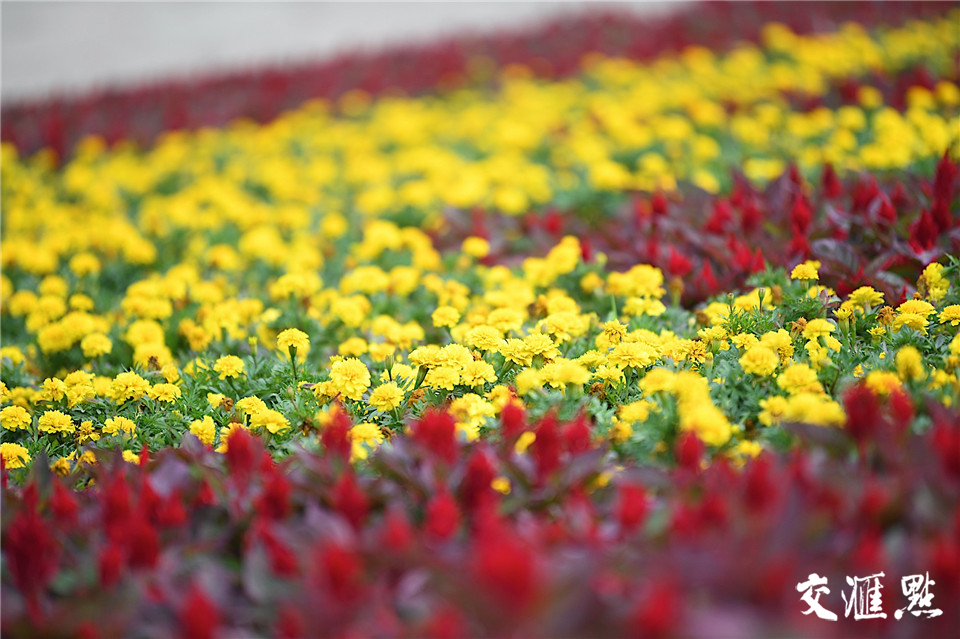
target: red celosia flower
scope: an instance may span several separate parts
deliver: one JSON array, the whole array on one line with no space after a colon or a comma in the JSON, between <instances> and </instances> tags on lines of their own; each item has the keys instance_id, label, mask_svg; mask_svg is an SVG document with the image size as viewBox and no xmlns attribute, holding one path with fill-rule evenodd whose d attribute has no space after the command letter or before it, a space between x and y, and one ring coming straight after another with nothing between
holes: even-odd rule
<instances>
[{"instance_id":1,"label":"red celosia flower","mask_svg":"<svg viewBox=\"0 0 960 639\"><path fill-rule=\"evenodd\" d=\"M283 604L277 617L276 625L274 627L273 636L283 639L301 639L308 635L306 623L298 610L290 604Z\"/></svg>"},{"instance_id":2,"label":"red celosia flower","mask_svg":"<svg viewBox=\"0 0 960 639\"><path fill-rule=\"evenodd\" d=\"M151 568L156 565L160 550L160 541L156 531L146 518L136 516L129 525L129 537L128 541L129 553L129 565L133 568Z\"/></svg>"},{"instance_id":3,"label":"red celosia flower","mask_svg":"<svg viewBox=\"0 0 960 639\"><path fill-rule=\"evenodd\" d=\"M669 584L659 583L652 586L650 590L639 602L630 620L633 632L638 636L647 637L661 637L670 634L682 617L680 608L682 604L680 595L675 587Z\"/></svg>"},{"instance_id":4,"label":"red celosia flower","mask_svg":"<svg viewBox=\"0 0 960 639\"><path fill-rule=\"evenodd\" d=\"M105 546L100 552L98 558L98 568L100 584L102 588L108 589L115 585L119 579L121 575L125 560L123 552L120 546L110 543Z\"/></svg>"},{"instance_id":5,"label":"red celosia flower","mask_svg":"<svg viewBox=\"0 0 960 639\"><path fill-rule=\"evenodd\" d=\"M872 391L865 384L859 383L850 387L844 394L844 403L847 416L846 431L861 446L872 438L879 424L881 417L878 403Z\"/></svg>"},{"instance_id":6,"label":"red celosia flower","mask_svg":"<svg viewBox=\"0 0 960 639\"><path fill-rule=\"evenodd\" d=\"M40 517L35 510L35 503L25 503L25 509L15 515L7 530L3 540L3 550L10 573L17 588L26 599L29 613L33 622L37 623L40 617L39 595L56 573L59 560L59 545L51 531L51 526Z\"/></svg>"},{"instance_id":7,"label":"red celosia flower","mask_svg":"<svg viewBox=\"0 0 960 639\"><path fill-rule=\"evenodd\" d=\"M514 402L508 402L504 407L500 415L502 427L502 433L503 441L509 445L513 444L515 439L523 432L527 429L526 413L522 406Z\"/></svg>"},{"instance_id":8,"label":"red celosia flower","mask_svg":"<svg viewBox=\"0 0 960 639\"><path fill-rule=\"evenodd\" d=\"M705 447L701 440L693 432L687 431L680 434L677 439L675 449L675 455L678 465L683 468L690 470L699 471L701 459L705 451Z\"/></svg>"},{"instance_id":9,"label":"red celosia flower","mask_svg":"<svg viewBox=\"0 0 960 639\"><path fill-rule=\"evenodd\" d=\"M535 441L529 446L537 466L538 478L541 482L560 465L560 459L561 445L556 418L553 414L547 414L541 420L535 431Z\"/></svg>"},{"instance_id":10,"label":"red celosia flower","mask_svg":"<svg viewBox=\"0 0 960 639\"><path fill-rule=\"evenodd\" d=\"M428 503L426 509L426 516L424 528L428 535L440 541L445 541L451 538L456 532L460 524L460 510L455 500L449 492L442 488Z\"/></svg>"},{"instance_id":11,"label":"red celosia flower","mask_svg":"<svg viewBox=\"0 0 960 639\"><path fill-rule=\"evenodd\" d=\"M456 426L453 417L444 411L431 408L424 412L422 416L413 426L413 440L450 465L456 460L458 448L456 440Z\"/></svg>"},{"instance_id":12,"label":"red celosia flower","mask_svg":"<svg viewBox=\"0 0 960 639\"><path fill-rule=\"evenodd\" d=\"M473 571L479 584L490 593L501 609L513 615L522 614L537 598L541 581L538 569L535 550L525 545L513 534L505 532L499 536L488 535L478 540L473 552Z\"/></svg>"},{"instance_id":13,"label":"red celosia flower","mask_svg":"<svg viewBox=\"0 0 960 639\"><path fill-rule=\"evenodd\" d=\"M103 525L107 538L116 539L122 536L123 532L132 516L132 500L130 488L124 474L120 472L111 478L101 492L101 509Z\"/></svg>"},{"instance_id":14,"label":"red celosia flower","mask_svg":"<svg viewBox=\"0 0 960 639\"><path fill-rule=\"evenodd\" d=\"M641 526L646 517L648 509L648 503L646 491L642 486L635 484L623 483L618 486L618 497L616 511L617 520L624 531L629 532L634 530Z\"/></svg>"},{"instance_id":15,"label":"red celosia flower","mask_svg":"<svg viewBox=\"0 0 960 639\"><path fill-rule=\"evenodd\" d=\"M338 544L329 544L321 546L318 556L318 575L321 587L325 587L334 598L345 603L353 600L360 594L362 587L362 569L361 558L353 551Z\"/></svg>"},{"instance_id":16,"label":"red celosia flower","mask_svg":"<svg viewBox=\"0 0 960 639\"><path fill-rule=\"evenodd\" d=\"M402 554L412 545L414 538L412 528L406 516L400 508L393 508L385 515L380 537L382 545L392 553L397 554Z\"/></svg>"},{"instance_id":17,"label":"red celosia flower","mask_svg":"<svg viewBox=\"0 0 960 639\"><path fill-rule=\"evenodd\" d=\"M200 587L195 584L190 587L179 612L179 620L182 636L194 639L211 639L220 623L220 612L216 605Z\"/></svg>"},{"instance_id":18,"label":"red celosia flower","mask_svg":"<svg viewBox=\"0 0 960 639\"><path fill-rule=\"evenodd\" d=\"M369 508L369 501L366 495L357 483L352 471L345 471L332 488L332 508L340 514L355 528L359 529L366 518Z\"/></svg>"},{"instance_id":19,"label":"red celosia flower","mask_svg":"<svg viewBox=\"0 0 960 639\"><path fill-rule=\"evenodd\" d=\"M671 246L670 249L670 255L667 267L667 270L673 275L679 277L684 277L691 271L693 266L691 260L678 252L675 247Z\"/></svg>"},{"instance_id":20,"label":"red celosia flower","mask_svg":"<svg viewBox=\"0 0 960 639\"><path fill-rule=\"evenodd\" d=\"M651 209L654 216L666 216L669 210L669 203L665 195L661 192L657 191L652 198L651 203Z\"/></svg>"},{"instance_id":21,"label":"red celosia flower","mask_svg":"<svg viewBox=\"0 0 960 639\"><path fill-rule=\"evenodd\" d=\"M73 525L76 521L78 506L77 502L70 490L66 489L60 481L54 481L53 490L50 500L50 505L55 519L69 525Z\"/></svg>"},{"instance_id":22,"label":"red celosia flower","mask_svg":"<svg viewBox=\"0 0 960 639\"><path fill-rule=\"evenodd\" d=\"M755 513L763 513L775 500L777 493L777 489L773 473L773 465L769 453L763 453L749 462L744 472L745 482L745 504L749 510Z\"/></svg>"},{"instance_id":23,"label":"red celosia flower","mask_svg":"<svg viewBox=\"0 0 960 639\"><path fill-rule=\"evenodd\" d=\"M563 429L563 433L564 447L572 456L587 451L591 449L591 429L587 417L581 412L574 420Z\"/></svg>"},{"instance_id":24,"label":"red celosia flower","mask_svg":"<svg viewBox=\"0 0 960 639\"><path fill-rule=\"evenodd\" d=\"M822 174L821 183L824 194L827 198L833 199L841 195L843 191L842 185L832 165L828 163L824 165Z\"/></svg>"},{"instance_id":25,"label":"red celosia flower","mask_svg":"<svg viewBox=\"0 0 960 639\"><path fill-rule=\"evenodd\" d=\"M467 512L473 512L482 502L493 498L495 494L490 484L496 476L496 469L486 452L480 448L475 448L468 460L465 474L459 488L460 498Z\"/></svg>"},{"instance_id":26,"label":"red celosia flower","mask_svg":"<svg viewBox=\"0 0 960 639\"><path fill-rule=\"evenodd\" d=\"M290 496L291 488L287 479L277 470L272 470L268 474L261 494L257 501L257 509L259 513L268 518L277 519L283 519L287 517L290 511Z\"/></svg>"},{"instance_id":27,"label":"red celosia flower","mask_svg":"<svg viewBox=\"0 0 960 639\"><path fill-rule=\"evenodd\" d=\"M345 462L350 458L352 447L350 436L351 420L344 410L338 410L333 411L331 422L323 429L321 436L321 441L326 451Z\"/></svg>"},{"instance_id":28,"label":"red celosia flower","mask_svg":"<svg viewBox=\"0 0 960 639\"><path fill-rule=\"evenodd\" d=\"M246 486L259 458L259 451L255 444L255 437L243 428L236 428L230 434L227 441L227 450L225 454L228 468L231 476L237 484L242 487Z\"/></svg>"},{"instance_id":29,"label":"red celosia flower","mask_svg":"<svg viewBox=\"0 0 960 639\"><path fill-rule=\"evenodd\" d=\"M730 204L724 197L718 197L713 201L712 208L712 212L703 229L708 233L718 235L722 234L732 220L732 213Z\"/></svg>"}]
</instances>

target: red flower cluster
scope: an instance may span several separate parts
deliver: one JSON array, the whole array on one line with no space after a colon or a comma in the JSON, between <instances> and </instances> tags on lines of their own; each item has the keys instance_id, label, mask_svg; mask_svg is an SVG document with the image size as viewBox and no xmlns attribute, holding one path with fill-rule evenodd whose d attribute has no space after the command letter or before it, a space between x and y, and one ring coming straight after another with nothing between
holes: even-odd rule
<instances>
[{"instance_id":1,"label":"red flower cluster","mask_svg":"<svg viewBox=\"0 0 960 639\"><path fill-rule=\"evenodd\" d=\"M117 636L135 633L213 637L238 629L293 638L307 634L378 636L715 636L718 627L730 636L789 634L845 636L862 629L851 618L835 623L806 617L794 586L816 571L840 591L846 575L924 573L934 580L934 605L945 613L936 619L906 618L869 628L880 636L948 636L960 619L960 413L931 405L932 429L920 436L897 427L907 409L896 396L881 401L860 385L846 393L851 428L842 431L797 425L790 428L802 444L787 456L766 452L738 468L722 457L702 466L706 448L690 433L676 441L676 466L611 468L604 446L593 441L584 417L564 424L551 414L533 423L515 406L503 413L505 441L457 442L449 417L429 412L373 455L367 476L346 466L335 433L321 454L298 452L279 465L267 455L260 440L240 429L229 438L227 455L216 455L188 434L181 448L163 450L136 466L106 455L93 470L96 483L76 493L37 466L24 486L3 489L2 633L7 637L47 635ZM513 442L527 430L537 436L526 453L518 453ZM900 608L898 584L889 583L883 605Z\"/></svg>"},{"instance_id":2,"label":"red flower cluster","mask_svg":"<svg viewBox=\"0 0 960 639\"><path fill-rule=\"evenodd\" d=\"M643 17L625 12L607 12L560 19L539 28L484 37L463 37L421 46L396 48L373 54L344 55L326 62L162 82L124 90L110 90L79 97L3 106L0 136L27 155L47 146L63 158L84 136L100 135L110 143L129 139L145 146L164 131L224 125L240 117L266 122L310 99L334 100L354 88L376 95L390 89L416 94L470 82L487 82L489 78L470 69L476 59L491 60L496 67L522 63L542 77L563 77L576 72L583 56L592 51L641 61L695 44L720 52L739 41L758 41L763 24L780 21L799 34L830 30L850 20L868 27L942 15L952 3L899 1L862 3L817 1L802 3L697 3L666 17ZM844 83L847 94L856 94L856 79ZM804 96L798 96L808 109L816 106Z\"/></svg>"}]
</instances>

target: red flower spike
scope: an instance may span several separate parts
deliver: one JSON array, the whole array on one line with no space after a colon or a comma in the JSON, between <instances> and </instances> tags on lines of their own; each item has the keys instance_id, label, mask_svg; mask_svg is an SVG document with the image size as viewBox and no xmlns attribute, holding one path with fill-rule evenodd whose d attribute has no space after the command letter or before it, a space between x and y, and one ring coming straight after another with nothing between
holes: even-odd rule
<instances>
[{"instance_id":1,"label":"red flower spike","mask_svg":"<svg viewBox=\"0 0 960 639\"><path fill-rule=\"evenodd\" d=\"M301 639L308 635L307 628L307 624L298 610L290 604L284 604L279 613L274 628L273 635L279 639Z\"/></svg>"},{"instance_id":2,"label":"red flower spike","mask_svg":"<svg viewBox=\"0 0 960 639\"><path fill-rule=\"evenodd\" d=\"M672 633L681 616L681 597L676 588L671 585L658 583L653 586L648 594L639 602L630 620L630 625L637 636L648 637L664 637Z\"/></svg>"},{"instance_id":3,"label":"red flower spike","mask_svg":"<svg viewBox=\"0 0 960 639\"><path fill-rule=\"evenodd\" d=\"M960 175L960 165L952 162L946 150L937 165L935 173L933 189L934 199L943 202L945 207L952 202L955 182Z\"/></svg>"},{"instance_id":4,"label":"red flower spike","mask_svg":"<svg viewBox=\"0 0 960 639\"><path fill-rule=\"evenodd\" d=\"M678 253L675 247L671 246L670 249L670 254L667 269L672 275L679 277L683 277L690 273L693 265L690 259L685 256Z\"/></svg>"},{"instance_id":5,"label":"red flower spike","mask_svg":"<svg viewBox=\"0 0 960 639\"><path fill-rule=\"evenodd\" d=\"M626 532L632 532L641 526L646 518L648 510L648 499L645 489L639 485L625 483L618 486L618 499L616 509L616 517L622 529Z\"/></svg>"},{"instance_id":6,"label":"red flower spike","mask_svg":"<svg viewBox=\"0 0 960 639\"><path fill-rule=\"evenodd\" d=\"M466 472L459 489L460 498L466 510L471 513L479 507L481 503L494 497L495 493L490 485L496 476L496 469L484 449L476 448L468 459Z\"/></svg>"},{"instance_id":7,"label":"red flower spike","mask_svg":"<svg viewBox=\"0 0 960 639\"><path fill-rule=\"evenodd\" d=\"M239 486L246 486L254 470L259 455L254 442L255 437L243 428L237 428L230 433L227 442L227 450L225 455L230 475Z\"/></svg>"},{"instance_id":8,"label":"red flower spike","mask_svg":"<svg viewBox=\"0 0 960 639\"><path fill-rule=\"evenodd\" d=\"M659 217L666 216L669 211L669 203L666 197L663 193L658 191L654 195L651 201L651 208L653 215Z\"/></svg>"},{"instance_id":9,"label":"red flower spike","mask_svg":"<svg viewBox=\"0 0 960 639\"><path fill-rule=\"evenodd\" d=\"M120 546L111 543L105 546L100 552L98 558L98 570L100 586L105 589L110 589L119 581L125 562L125 558Z\"/></svg>"},{"instance_id":10,"label":"red flower spike","mask_svg":"<svg viewBox=\"0 0 960 639\"><path fill-rule=\"evenodd\" d=\"M451 538L456 532L460 524L460 510L452 496L448 491L442 489L427 504L424 530L429 536L439 541L445 541Z\"/></svg>"},{"instance_id":11,"label":"red flower spike","mask_svg":"<svg viewBox=\"0 0 960 639\"><path fill-rule=\"evenodd\" d=\"M342 474L332 489L332 503L333 509L344 517L355 529L359 529L365 520L369 509L369 501L366 495L359 486L352 471L347 471Z\"/></svg>"},{"instance_id":12,"label":"red flower spike","mask_svg":"<svg viewBox=\"0 0 960 639\"><path fill-rule=\"evenodd\" d=\"M832 199L841 195L843 191L842 185L832 165L828 162L823 169L821 181L822 187L825 197Z\"/></svg>"},{"instance_id":13,"label":"red flower spike","mask_svg":"<svg viewBox=\"0 0 960 639\"><path fill-rule=\"evenodd\" d=\"M347 603L353 601L362 593L362 566L360 557L353 551L339 545L328 545L321 548L318 559L319 579L322 586L326 588L331 595L342 603Z\"/></svg>"},{"instance_id":14,"label":"red flower spike","mask_svg":"<svg viewBox=\"0 0 960 639\"><path fill-rule=\"evenodd\" d=\"M399 508L391 509L385 516L380 538L382 546L394 555L403 553L410 548L414 540L414 532L404 512Z\"/></svg>"},{"instance_id":15,"label":"red flower spike","mask_svg":"<svg viewBox=\"0 0 960 639\"><path fill-rule=\"evenodd\" d=\"M725 198L719 197L714 200L712 208L712 212L704 228L705 232L712 234L719 235L723 233L732 219L732 214L730 204Z\"/></svg>"},{"instance_id":16,"label":"red flower spike","mask_svg":"<svg viewBox=\"0 0 960 639\"><path fill-rule=\"evenodd\" d=\"M324 429L321 435L321 441L326 452L331 455L344 461L345 462L349 460L352 448L350 432L351 425L351 420L344 410L338 409L333 412L331 421Z\"/></svg>"},{"instance_id":17,"label":"red flower spike","mask_svg":"<svg viewBox=\"0 0 960 639\"><path fill-rule=\"evenodd\" d=\"M763 220L763 215L758 206L756 200L751 199L746 202L741 211L740 225L744 233L749 233L758 228Z\"/></svg>"},{"instance_id":18,"label":"red flower spike","mask_svg":"<svg viewBox=\"0 0 960 639\"><path fill-rule=\"evenodd\" d=\"M771 458L768 453L763 453L749 462L745 472L745 504L750 511L756 513L764 513L775 500L777 495L777 491Z\"/></svg>"},{"instance_id":19,"label":"red flower spike","mask_svg":"<svg viewBox=\"0 0 960 639\"><path fill-rule=\"evenodd\" d=\"M285 519L289 514L291 509L290 502L291 487L287 479L277 470L272 470L268 475L263 487L263 491L257 501L257 510L265 517L272 519Z\"/></svg>"},{"instance_id":20,"label":"red flower spike","mask_svg":"<svg viewBox=\"0 0 960 639\"><path fill-rule=\"evenodd\" d=\"M478 583L488 591L501 609L515 616L520 615L535 602L542 587L534 549L525 547L512 533L497 537L489 536L479 540L473 552L473 572Z\"/></svg>"},{"instance_id":21,"label":"red flower spike","mask_svg":"<svg viewBox=\"0 0 960 639\"><path fill-rule=\"evenodd\" d=\"M702 441L691 430L680 434L676 441L675 451L676 461L680 467L688 470L699 471L700 467L700 463L706 449Z\"/></svg>"},{"instance_id":22,"label":"red flower spike","mask_svg":"<svg viewBox=\"0 0 960 639\"><path fill-rule=\"evenodd\" d=\"M60 481L55 481L52 494L50 500L50 504L55 520L61 521L70 526L76 523L76 517L78 508L78 504L71 491L65 488Z\"/></svg>"},{"instance_id":23,"label":"red flower spike","mask_svg":"<svg viewBox=\"0 0 960 639\"><path fill-rule=\"evenodd\" d=\"M891 411L894 418L894 424L897 428L898 432L902 433L906 431L914 416L914 407L911 398L899 388L891 393L889 399Z\"/></svg>"},{"instance_id":24,"label":"red flower spike","mask_svg":"<svg viewBox=\"0 0 960 639\"><path fill-rule=\"evenodd\" d=\"M456 426L453 417L446 412L435 408L429 408L414 425L412 439L442 460L449 464L454 464L458 453L458 445L456 439Z\"/></svg>"},{"instance_id":25,"label":"red flower spike","mask_svg":"<svg viewBox=\"0 0 960 639\"><path fill-rule=\"evenodd\" d=\"M51 531L51 526L38 515L33 506L29 506L16 515L5 532L3 543L3 551L14 584L27 601L28 613L34 625L39 622L41 615L39 596L56 574L59 561L60 548Z\"/></svg>"},{"instance_id":26,"label":"red flower spike","mask_svg":"<svg viewBox=\"0 0 960 639\"><path fill-rule=\"evenodd\" d=\"M130 489L124 474L119 473L108 481L106 486L101 493L101 512L104 531L109 539L116 540L123 537L125 529L133 515L132 498Z\"/></svg>"},{"instance_id":27,"label":"red flower spike","mask_svg":"<svg viewBox=\"0 0 960 639\"><path fill-rule=\"evenodd\" d=\"M701 271L701 278L705 286L705 292L708 296L716 292L718 288L718 284L713 271L712 263L709 259L705 259Z\"/></svg>"},{"instance_id":28,"label":"red flower spike","mask_svg":"<svg viewBox=\"0 0 960 639\"><path fill-rule=\"evenodd\" d=\"M588 419L583 413L580 413L573 422L566 426L563 430L564 447L569 454L574 455L589 451L592 447L591 442L591 431Z\"/></svg>"},{"instance_id":29,"label":"red flower spike","mask_svg":"<svg viewBox=\"0 0 960 639\"><path fill-rule=\"evenodd\" d=\"M519 404L511 401L506 404L501 412L500 416L502 427L502 438L508 445L512 445L515 439L521 435L527 428L526 413L523 407Z\"/></svg>"},{"instance_id":30,"label":"red flower spike","mask_svg":"<svg viewBox=\"0 0 960 639\"><path fill-rule=\"evenodd\" d=\"M154 568L158 560L160 549L160 541L157 533L153 526L143 517L134 518L129 530L129 564L131 568Z\"/></svg>"},{"instance_id":31,"label":"red flower spike","mask_svg":"<svg viewBox=\"0 0 960 639\"><path fill-rule=\"evenodd\" d=\"M543 482L560 464L561 443L556 419L553 414L547 414L541 420L535 432L535 441L529 446L537 467L538 481Z\"/></svg>"},{"instance_id":32,"label":"red flower spike","mask_svg":"<svg viewBox=\"0 0 960 639\"><path fill-rule=\"evenodd\" d=\"M865 384L859 383L847 389L844 395L844 404L847 415L847 423L845 429L856 442L862 447L865 443L873 438L881 418L878 402L872 391Z\"/></svg>"},{"instance_id":33,"label":"red flower spike","mask_svg":"<svg viewBox=\"0 0 960 639\"><path fill-rule=\"evenodd\" d=\"M761 249L758 247L754 253L750 268L750 273L758 273L764 271L766 267L766 262L765 257Z\"/></svg>"},{"instance_id":34,"label":"red flower spike","mask_svg":"<svg viewBox=\"0 0 960 639\"><path fill-rule=\"evenodd\" d=\"M220 623L220 612L215 604L200 587L194 584L189 590L179 611L179 622L182 636L194 639L212 639Z\"/></svg>"}]
</instances>

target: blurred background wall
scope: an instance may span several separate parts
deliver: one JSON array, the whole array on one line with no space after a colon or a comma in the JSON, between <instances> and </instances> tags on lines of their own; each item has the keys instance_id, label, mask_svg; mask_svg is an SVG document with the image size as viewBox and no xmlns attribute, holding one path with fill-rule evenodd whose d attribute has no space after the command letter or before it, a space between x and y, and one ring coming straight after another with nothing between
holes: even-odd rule
<instances>
[{"instance_id":1,"label":"blurred background wall","mask_svg":"<svg viewBox=\"0 0 960 639\"><path fill-rule=\"evenodd\" d=\"M596 2L477 2L392 3L226 2L4 2L0 3L2 29L2 77L0 96L5 103L48 96L199 72L235 69L263 63L311 59L359 49L376 49L385 45L420 41L439 36L518 28L562 15L593 10L611 4ZM634 12L659 13L670 11L675 2L628 2L615 5Z\"/></svg>"}]
</instances>

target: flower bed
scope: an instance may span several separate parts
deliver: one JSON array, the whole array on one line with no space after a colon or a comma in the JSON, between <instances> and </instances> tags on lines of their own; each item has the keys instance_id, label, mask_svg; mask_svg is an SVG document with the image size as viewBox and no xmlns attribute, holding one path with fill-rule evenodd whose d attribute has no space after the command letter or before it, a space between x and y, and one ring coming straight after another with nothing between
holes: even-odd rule
<instances>
[{"instance_id":1,"label":"flower bed","mask_svg":"<svg viewBox=\"0 0 960 639\"><path fill-rule=\"evenodd\" d=\"M3 145L0 304L2 315L3 634L214 635L231 629L299 637L321 627L336 635L715 635L718 624L736 636L796 633L843 637L863 627L891 637L948 635L957 625L960 312L958 205L960 140L957 13L937 6L924 19L815 31L766 23L752 44L721 39L665 54L696 37L691 16L674 19L680 36L619 59L586 41L582 66L555 74L512 64L493 71L496 81L411 97L347 91L336 103L309 101L267 123L165 133L148 149L87 137L63 165L49 149L29 156ZM892 615L900 578L930 571L939 618L836 623L806 616L796 587L814 573L828 577L837 611L846 576L883 572L890 578L884 600ZM836 18L861 5L816 6ZM747 5L709 8L754 16ZM883 3L880 17L912 10Z\"/></svg>"}]
</instances>

